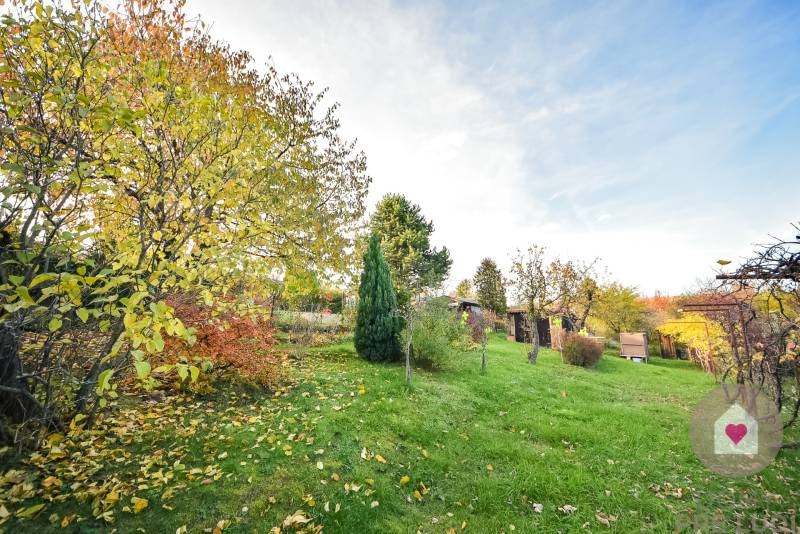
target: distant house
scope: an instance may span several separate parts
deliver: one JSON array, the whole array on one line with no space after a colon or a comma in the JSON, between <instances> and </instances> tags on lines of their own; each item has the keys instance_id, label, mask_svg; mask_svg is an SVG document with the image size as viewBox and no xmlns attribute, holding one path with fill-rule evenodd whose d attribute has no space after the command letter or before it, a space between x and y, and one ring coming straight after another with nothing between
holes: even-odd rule
<instances>
[{"instance_id":1,"label":"distant house","mask_svg":"<svg viewBox=\"0 0 800 534\"><path fill-rule=\"evenodd\" d=\"M541 318L537 319L537 327L540 345L549 347L553 345L554 337L558 338L557 332L562 330L567 331L574 331L575 329L571 321L565 316L560 317L556 313L545 318ZM530 330L528 326L527 315L527 308L524 306L513 306L508 308L507 315L508 340L520 342L530 342Z\"/></svg>"}]
</instances>

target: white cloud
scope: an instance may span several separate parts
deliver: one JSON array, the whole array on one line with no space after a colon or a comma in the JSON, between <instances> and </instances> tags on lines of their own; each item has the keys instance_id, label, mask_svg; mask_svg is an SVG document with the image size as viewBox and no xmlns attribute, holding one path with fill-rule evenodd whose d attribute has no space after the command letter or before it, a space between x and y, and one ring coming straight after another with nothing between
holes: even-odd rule
<instances>
[{"instance_id":1,"label":"white cloud","mask_svg":"<svg viewBox=\"0 0 800 534\"><path fill-rule=\"evenodd\" d=\"M372 204L387 192L401 192L419 205L436 226L434 243L450 247L455 261L454 276L470 276L484 254L503 260L518 239L508 224L509 217L535 221L542 209L537 199L520 198L525 176L523 161L525 150L519 135L503 118L495 103L475 84L468 79L469 73L450 63L437 38L437 11L422 7L398 9L385 2L344 3L328 2L304 3L274 2L252 5L246 2L190 1L187 8L190 14L200 13L206 21L213 23L212 33L239 48L250 51L261 65L271 56L278 70L296 72L322 87L329 86L331 100L340 102L343 133L359 139L359 146L367 153L369 172L374 179L369 197Z\"/></svg>"},{"instance_id":2,"label":"white cloud","mask_svg":"<svg viewBox=\"0 0 800 534\"><path fill-rule=\"evenodd\" d=\"M731 34L724 40L729 49L715 49L719 35L701 33L714 24L700 24L690 40L660 50L650 43L665 41L655 30L643 36L644 51L621 47L617 61L639 71L608 72L597 54L609 43L617 44L629 32L643 33L662 24L655 9L603 4L558 17L543 12L517 34L490 27L497 49L487 51L482 35L457 28L443 6L414 4L399 6L389 2L281 1L264 2L189 0L187 10L213 23L212 34L252 53L259 64L272 59L281 72L292 71L322 87L329 86L331 101L339 101L343 134L358 138L374 179L369 199L372 204L387 192L401 192L419 205L436 226L435 245L446 244L454 256L453 281L470 276L481 258L489 255L506 267L512 250L532 242L544 243L556 253L575 258L601 257L616 278L650 292L659 288L675 292L687 287L699 276L707 276L716 258L735 259L769 231L783 233L791 215L791 193L800 193L796 184L782 194L756 193L772 207L767 213L748 213L747 179L721 164L739 143L794 101L789 96L766 108L742 96L744 79L735 68L742 47ZM484 21L503 13L500 7L482 6L468 14L471 21ZM747 10L733 8L718 20L730 25ZM477 50L486 52L483 62L470 55Z\"/></svg>"}]
</instances>

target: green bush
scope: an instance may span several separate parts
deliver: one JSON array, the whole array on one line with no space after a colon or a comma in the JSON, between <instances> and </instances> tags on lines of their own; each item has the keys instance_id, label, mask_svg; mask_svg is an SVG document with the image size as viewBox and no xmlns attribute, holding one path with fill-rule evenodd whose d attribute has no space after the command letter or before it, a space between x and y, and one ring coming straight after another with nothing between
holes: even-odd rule
<instances>
[{"instance_id":1,"label":"green bush","mask_svg":"<svg viewBox=\"0 0 800 534\"><path fill-rule=\"evenodd\" d=\"M573 365L584 367L594 367L602 356L602 346L595 341L584 336L569 331L566 335L562 345L562 357L564 362Z\"/></svg>"},{"instance_id":2,"label":"green bush","mask_svg":"<svg viewBox=\"0 0 800 534\"><path fill-rule=\"evenodd\" d=\"M456 312L448 307L446 300L435 299L426 303L415 310L412 326L412 352L415 362L420 365L428 367L441 367L448 357L456 350L463 350L470 345L470 332L467 323L460 318ZM407 339L407 330L403 335L403 339Z\"/></svg>"}]
</instances>

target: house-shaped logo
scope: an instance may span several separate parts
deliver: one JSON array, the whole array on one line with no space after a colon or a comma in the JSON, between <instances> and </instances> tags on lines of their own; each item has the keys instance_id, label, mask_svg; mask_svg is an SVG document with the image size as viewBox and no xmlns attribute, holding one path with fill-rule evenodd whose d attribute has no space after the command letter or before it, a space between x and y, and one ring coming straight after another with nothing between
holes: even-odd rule
<instances>
[{"instance_id":1,"label":"house-shaped logo","mask_svg":"<svg viewBox=\"0 0 800 534\"><path fill-rule=\"evenodd\" d=\"M714 447L716 455L728 455L732 454L743 455L758 455L758 422L743 408L736 402L717 419L714 425Z\"/></svg>"}]
</instances>

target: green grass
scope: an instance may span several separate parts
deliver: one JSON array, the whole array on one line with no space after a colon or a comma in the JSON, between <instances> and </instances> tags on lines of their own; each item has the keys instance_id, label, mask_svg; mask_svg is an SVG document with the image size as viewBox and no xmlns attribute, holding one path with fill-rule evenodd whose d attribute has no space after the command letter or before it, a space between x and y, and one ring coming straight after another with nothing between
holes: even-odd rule
<instances>
[{"instance_id":1,"label":"green grass","mask_svg":"<svg viewBox=\"0 0 800 534\"><path fill-rule=\"evenodd\" d=\"M326 532L462 532L484 533L601 531L632 532L672 532L679 518L689 513L723 513L729 531L735 514L760 515L797 509L800 466L797 452L783 452L774 465L747 479L725 479L706 470L694 456L686 436L690 409L713 385L713 379L685 362L654 359L647 365L630 363L607 352L595 370L562 365L558 353L543 349L536 366L527 364L524 346L496 337L490 342L488 373L480 374L479 353L458 354L442 371L414 371L412 388L404 387L402 366L369 364L357 358L350 342L317 350L294 370L295 387L275 398L221 393L213 405L198 401L156 411L142 439L114 442L117 449L134 451L133 461L117 461L117 476L138 476L146 487L135 494L149 500L149 507L137 515L117 510L111 527L92 518L90 505L53 504L35 520L7 523L8 532L47 530L50 512L59 517L76 510L84 519L70 524L74 532L104 531L114 527L122 531L173 532L185 524L191 533L213 528L221 519L231 522L224 532L267 532L297 510ZM161 469L169 473L175 458L183 465L171 481L156 489L143 474ZM201 475L187 481L188 470L216 464L224 474L217 481ZM173 497L164 500L172 510L161 508L163 488L178 486ZM578 509L569 515L557 510L566 504ZM608 528L597 517L617 516ZM345 492L345 484L361 486L358 491ZM540 514L533 510L534 502L544 506ZM130 495L124 496L119 507L129 503Z\"/></svg>"}]
</instances>

